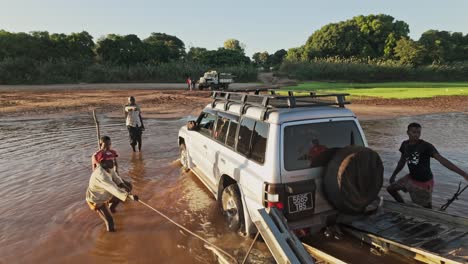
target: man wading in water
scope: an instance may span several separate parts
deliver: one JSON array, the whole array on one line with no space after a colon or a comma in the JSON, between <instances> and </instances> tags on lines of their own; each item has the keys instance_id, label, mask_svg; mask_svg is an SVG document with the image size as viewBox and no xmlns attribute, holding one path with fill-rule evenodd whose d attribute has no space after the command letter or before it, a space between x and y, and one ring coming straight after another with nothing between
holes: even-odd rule
<instances>
[{"instance_id":1,"label":"man wading in water","mask_svg":"<svg viewBox=\"0 0 468 264\"><path fill-rule=\"evenodd\" d=\"M122 201L126 201L127 197L138 202L138 196L130 194L130 191L125 182L114 170L114 160L106 156L106 151L99 151L92 157L96 162L96 166L90 178L88 188L86 194L86 200L90 208L98 213L98 214L103 220L106 226L108 232L115 232L113 217L110 212L115 212L116 206ZM101 137L102 146L106 146L110 149L110 138L106 136Z\"/></svg>"},{"instance_id":2,"label":"man wading in water","mask_svg":"<svg viewBox=\"0 0 468 264\"><path fill-rule=\"evenodd\" d=\"M125 106L124 110L126 118L126 125L128 129L130 141L130 144L134 152L137 152L135 147L138 143L138 149L141 153L142 143L142 133L145 129L143 123L141 115L141 110L139 106L135 103L135 99L132 95L128 99L129 103Z\"/></svg>"},{"instance_id":3,"label":"man wading in water","mask_svg":"<svg viewBox=\"0 0 468 264\"><path fill-rule=\"evenodd\" d=\"M421 125L417 123L412 123L408 125L407 135L409 139L403 142L400 147L401 157L390 179L390 184L386 189L394 198L398 202L405 203L398 191L409 192L412 201L421 206L428 208L432 208L432 193L434 184L433 175L430 166L430 157L435 159L448 169L455 172L468 180L468 174L438 153L435 147L431 144L421 139ZM395 182L396 176L403 168L407 162L410 173Z\"/></svg>"}]
</instances>

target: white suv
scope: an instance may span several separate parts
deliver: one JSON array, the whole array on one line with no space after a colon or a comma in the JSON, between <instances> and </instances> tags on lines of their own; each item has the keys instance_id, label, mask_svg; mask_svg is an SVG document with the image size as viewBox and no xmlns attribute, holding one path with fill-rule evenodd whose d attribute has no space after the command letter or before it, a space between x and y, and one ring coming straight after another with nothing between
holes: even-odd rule
<instances>
[{"instance_id":1,"label":"white suv","mask_svg":"<svg viewBox=\"0 0 468 264\"><path fill-rule=\"evenodd\" d=\"M259 218L258 209L266 207L276 207L281 209L291 229L308 228L315 230L322 227L335 218L340 207L349 212L353 210L348 201L359 201L357 207L359 211L376 198L382 184L381 178L372 176L362 179L352 171L346 183L341 181L346 178L342 164L346 159L348 164L350 157L368 150L361 126L353 113L344 107L346 94L334 94L318 95L314 93L298 95L290 91L287 96L278 95L272 90L270 94L255 94L224 92L213 92L213 103L206 106L196 121L192 121L179 130L178 141L180 149L180 160L184 170L191 170L206 186L220 203L231 229L249 234L256 233L255 221ZM359 159L361 165L380 163L380 159L367 155L365 159ZM351 191L347 189L345 193L353 192L350 196L346 194L341 197L340 190L346 184L354 186ZM368 174L374 174L375 168L380 171L378 164L368 168ZM336 166L327 165L341 154ZM334 183L328 183L328 192L323 188L326 181ZM363 147L351 147L351 151L345 147L350 145Z\"/></svg>"}]
</instances>

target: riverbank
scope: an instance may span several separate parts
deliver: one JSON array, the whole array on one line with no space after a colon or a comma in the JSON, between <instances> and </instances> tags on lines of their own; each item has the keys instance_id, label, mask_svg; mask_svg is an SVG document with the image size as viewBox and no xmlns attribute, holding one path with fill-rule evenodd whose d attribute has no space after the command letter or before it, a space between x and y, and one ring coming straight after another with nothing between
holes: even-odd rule
<instances>
[{"instance_id":1,"label":"riverbank","mask_svg":"<svg viewBox=\"0 0 468 264\"><path fill-rule=\"evenodd\" d=\"M25 119L48 118L88 113L95 109L100 113L104 113L110 116L123 116L122 108L126 101L128 96L135 96L143 111L145 118L177 118L189 115L198 115L201 109L208 104L211 100L209 91L189 91L182 89L183 85L151 84L111 84L107 86L103 84L89 85L77 85L23 86L7 87L0 87L0 117L5 118ZM468 112L468 96L438 96L430 98L406 99L401 99L365 97L358 97L354 96L351 100L352 104L348 106L361 119L376 119L449 112ZM257 87L261 84L249 83L247 84L237 84L235 89Z\"/></svg>"}]
</instances>

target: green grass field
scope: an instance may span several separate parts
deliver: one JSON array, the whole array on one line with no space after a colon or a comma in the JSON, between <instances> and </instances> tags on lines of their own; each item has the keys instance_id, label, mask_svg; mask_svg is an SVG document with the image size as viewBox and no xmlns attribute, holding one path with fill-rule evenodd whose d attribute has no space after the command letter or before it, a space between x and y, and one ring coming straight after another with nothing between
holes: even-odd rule
<instances>
[{"instance_id":1,"label":"green grass field","mask_svg":"<svg viewBox=\"0 0 468 264\"><path fill-rule=\"evenodd\" d=\"M348 93L352 96L364 96L386 98L408 99L411 98L425 98L437 96L459 95L468 96L468 82L446 82L442 83L428 82L399 82L377 83L341 83L319 82L307 82L294 86L284 87L283 89L298 91L305 90L314 90L320 92L331 92Z\"/></svg>"}]
</instances>

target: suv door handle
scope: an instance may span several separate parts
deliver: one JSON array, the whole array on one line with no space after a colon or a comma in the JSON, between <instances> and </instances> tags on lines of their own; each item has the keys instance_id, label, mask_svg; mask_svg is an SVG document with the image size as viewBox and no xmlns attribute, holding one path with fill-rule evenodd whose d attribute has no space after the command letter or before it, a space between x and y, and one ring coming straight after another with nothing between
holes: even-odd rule
<instances>
[{"instance_id":1,"label":"suv door handle","mask_svg":"<svg viewBox=\"0 0 468 264\"><path fill-rule=\"evenodd\" d=\"M225 163L225 160L222 158L220 158L220 161L223 163Z\"/></svg>"},{"instance_id":2,"label":"suv door handle","mask_svg":"<svg viewBox=\"0 0 468 264\"><path fill-rule=\"evenodd\" d=\"M207 149L207 145L203 145L203 148Z\"/></svg>"}]
</instances>

